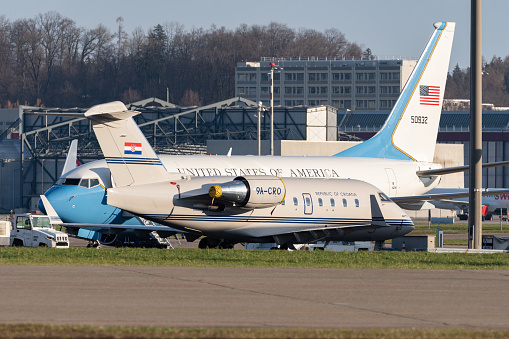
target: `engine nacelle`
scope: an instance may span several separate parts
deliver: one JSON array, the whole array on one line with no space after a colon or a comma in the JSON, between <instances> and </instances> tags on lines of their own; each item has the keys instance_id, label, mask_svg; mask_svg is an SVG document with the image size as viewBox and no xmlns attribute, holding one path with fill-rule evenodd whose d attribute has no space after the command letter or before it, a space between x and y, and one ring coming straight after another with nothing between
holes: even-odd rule
<instances>
[{"instance_id":1,"label":"engine nacelle","mask_svg":"<svg viewBox=\"0 0 509 339\"><path fill-rule=\"evenodd\" d=\"M243 177L236 177L233 181L222 184L212 186L209 190L209 195L213 198L222 199L234 203L235 206L247 208L265 208L274 206L279 204L285 199L286 193L286 188L282 178L271 176L245 176Z\"/></svg>"}]
</instances>

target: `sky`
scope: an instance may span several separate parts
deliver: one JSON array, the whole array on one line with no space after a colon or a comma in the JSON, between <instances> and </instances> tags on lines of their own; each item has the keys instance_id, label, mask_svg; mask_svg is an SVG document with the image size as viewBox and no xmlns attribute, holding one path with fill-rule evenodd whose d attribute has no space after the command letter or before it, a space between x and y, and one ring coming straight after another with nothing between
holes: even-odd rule
<instances>
[{"instance_id":1,"label":"sky","mask_svg":"<svg viewBox=\"0 0 509 339\"><path fill-rule=\"evenodd\" d=\"M183 1L165 0L145 0L141 1L123 0L89 0L85 1L61 0L19 0L5 2L0 11L0 16L4 15L10 21L25 18L33 18L39 14L54 11L75 21L79 27L94 28L102 24L115 31L118 26L116 19L121 16L124 20L124 28L129 34L139 27L146 31L158 24L176 22L185 26L186 30L197 28L207 29L214 25L232 30L244 23L248 25L266 25L272 22L282 23L294 29L305 28L323 31L329 28L335 28L344 33L347 39L371 50L380 58L418 58L433 32L433 23L440 21L456 21L456 31L449 70L457 64L462 68L469 67L470 23L470 0L349 0L289 0L285 1L271 0L246 1L242 0L187 0ZM483 57L489 62L494 55L502 58L509 55L509 26L506 22L509 11L509 0L485 0L482 5Z\"/></svg>"}]
</instances>

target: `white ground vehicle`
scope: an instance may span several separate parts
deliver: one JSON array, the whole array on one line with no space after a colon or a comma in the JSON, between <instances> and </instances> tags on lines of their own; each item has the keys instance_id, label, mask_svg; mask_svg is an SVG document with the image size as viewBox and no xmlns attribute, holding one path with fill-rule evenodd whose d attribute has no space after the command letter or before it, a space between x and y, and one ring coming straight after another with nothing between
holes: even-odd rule
<instances>
[{"instance_id":1,"label":"white ground vehicle","mask_svg":"<svg viewBox=\"0 0 509 339\"><path fill-rule=\"evenodd\" d=\"M10 246L40 247L63 248L69 248L69 242L68 235L63 232L55 230L50 223L49 217L45 215L29 214L18 214L14 216L11 232L10 241Z\"/></svg>"}]
</instances>

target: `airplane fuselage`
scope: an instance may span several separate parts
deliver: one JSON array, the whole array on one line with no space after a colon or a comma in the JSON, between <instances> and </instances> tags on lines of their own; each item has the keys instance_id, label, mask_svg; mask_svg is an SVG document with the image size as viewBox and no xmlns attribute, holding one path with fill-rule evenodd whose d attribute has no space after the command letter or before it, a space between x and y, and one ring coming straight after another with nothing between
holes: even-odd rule
<instances>
[{"instance_id":1,"label":"airplane fuselage","mask_svg":"<svg viewBox=\"0 0 509 339\"><path fill-rule=\"evenodd\" d=\"M108 189L108 204L118 207L150 220L185 231L222 239L230 239L239 242L260 242L299 243L312 241L322 238L326 240L348 241L363 240L369 241L384 240L404 235L413 230L413 223L405 212L373 186L361 181L342 179L303 179L293 178L258 180L254 177L249 177L251 182L249 198L246 205L209 197L210 186L232 181L229 177L204 177L176 182L168 182L120 187ZM251 201L267 203L259 208ZM283 185L273 184L282 181ZM381 213L377 215L378 207Z\"/></svg>"}]
</instances>

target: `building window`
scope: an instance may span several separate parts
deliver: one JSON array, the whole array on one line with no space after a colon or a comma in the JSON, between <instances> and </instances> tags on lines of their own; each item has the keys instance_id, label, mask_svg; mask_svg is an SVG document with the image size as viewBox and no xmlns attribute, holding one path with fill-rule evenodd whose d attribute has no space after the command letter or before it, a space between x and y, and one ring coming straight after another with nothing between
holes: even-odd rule
<instances>
[{"instance_id":1,"label":"building window","mask_svg":"<svg viewBox=\"0 0 509 339\"><path fill-rule=\"evenodd\" d=\"M311 94L327 94L328 90L328 87L326 86L312 86L308 87L308 93Z\"/></svg>"},{"instance_id":2,"label":"building window","mask_svg":"<svg viewBox=\"0 0 509 339\"><path fill-rule=\"evenodd\" d=\"M356 73L356 80L361 81L374 81L375 79L375 73L373 72L360 72Z\"/></svg>"},{"instance_id":3,"label":"building window","mask_svg":"<svg viewBox=\"0 0 509 339\"><path fill-rule=\"evenodd\" d=\"M295 73L287 72L289 73L285 73L284 76L285 81L304 81L304 74L302 73Z\"/></svg>"},{"instance_id":4,"label":"building window","mask_svg":"<svg viewBox=\"0 0 509 339\"><path fill-rule=\"evenodd\" d=\"M351 94L351 86L332 86L332 93L335 94Z\"/></svg>"},{"instance_id":5,"label":"building window","mask_svg":"<svg viewBox=\"0 0 509 339\"><path fill-rule=\"evenodd\" d=\"M380 100L380 108L383 109L392 109L394 107L396 100Z\"/></svg>"},{"instance_id":6,"label":"building window","mask_svg":"<svg viewBox=\"0 0 509 339\"><path fill-rule=\"evenodd\" d=\"M359 94L375 94L376 92L376 87L374 86L356 86L356 93Z\"/></svg>"},{"instance_id":7,"label":"building window","mask_svg":"<svg viewBox=\"0 0 509 339\"><path fill-rule=\"evenodd\" d=\"M304 94L304 87L300 86L301 87L292 87L289 86L285 87L285 94L288 95L300 95Z\"/></svg>"},{"instance_id":8,"label":"building window","mask_svg":"<svg viewBox=\"0 0 509 339\"><path fill-rule=\"evenodd\" d=\"M238 76L238 81L256 81L257 77L256 73L239 73Z\"/></svg>"},{"instance_id":9,"label":"building window","mask_svg":"<svg viewBox=\"0 0 509 339\"><path fill-rule=\"evenodd\" d=\"M328 79L328 73L308 73L308 80L311 81L327 81Z\"/></svg>"},{"instance_id":10,"label":"building window","mask_svg":"<svg viewBox=\"0 0 509 339\"><path fill-rule=\"evenodd\" d=\"M335 108L350 109L351 107L351 100L332 100L332 106L337 107Z\"/></svg>"},{"instance_id":11,"label":"building window","mask_svg":"<svg viewBox=\"0 0 509 339\"><path fill-rule=\"evenodd\" d=\"M383 94L398 94L400 93L400 89L399 86L380 86L380 93Z\"/></svg>"},{"instance_id":12,"label":"building window","mask_svg":"<svg viewBox=\"0 0 509 339\"><path fill-rule=\"evenodd\" d=\"M381 81L385 81L400 80L400 73L398 72L380 72L380 79Z\"/></svg>"},{"instance_id":13,"label":"building window","mask_svg":"<svg viewBox=\"0 0 509 339\"><path fill-rule=\"evenodd\" d=\"M376 107L375 102L376 104L375 100L356 100L356 108L361 109L373 109Z\"/></svg>"},{"instance_id":14,"label":"building window","mask_svg":"<svg viewBox=\"0 0 509 339\"><path fill-rule=\"evenodd\" d=\"M351 73L349 72L333 72L332 75L332 80L335 81L351 81Z\"/></svg>"},{"instance_id":15,"label":"building window","mask_svg":"<svg viewBox=\"0 0 509 339\"><path fill-rule=\"evenodd\" d=\"M262 73L261 76L261 81L264 82L269 82L269 74L267 73ZM274 81L280 81L280 73L274 73Z\"/></svg>"}]
</instances>

